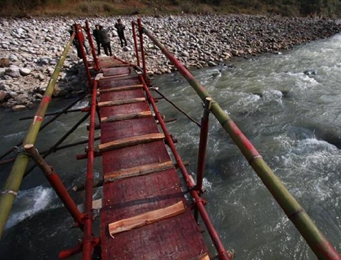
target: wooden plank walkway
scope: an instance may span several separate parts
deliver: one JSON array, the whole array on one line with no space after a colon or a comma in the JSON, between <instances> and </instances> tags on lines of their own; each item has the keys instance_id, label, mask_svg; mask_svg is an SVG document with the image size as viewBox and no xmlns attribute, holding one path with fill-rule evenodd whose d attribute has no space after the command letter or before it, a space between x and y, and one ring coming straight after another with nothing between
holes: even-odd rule
<instances>
[{"instance_id":1,"label":"wooden plank walkway","mask_svg":"<svg viewBox=\"0 0 341 260\"><path fill-rule=\"evenodd\" d=\"M209 259L208 250L201 233L194 219L192 211L186 205L186 201L180 187L181 183L176 170L166 149L164 141L164 135L160 132L148 103L139 78L134 68L125 64L111 57L100 58L100 66L104 75L98 80L100 95L99 103L101 120L101 143L99 147L102 154L103 176L104 180L102 206L100 213L102 256L102 260L115 259L149 259ZM124 231L127 227L128 231Z\"/></svg>"}]
</instances>

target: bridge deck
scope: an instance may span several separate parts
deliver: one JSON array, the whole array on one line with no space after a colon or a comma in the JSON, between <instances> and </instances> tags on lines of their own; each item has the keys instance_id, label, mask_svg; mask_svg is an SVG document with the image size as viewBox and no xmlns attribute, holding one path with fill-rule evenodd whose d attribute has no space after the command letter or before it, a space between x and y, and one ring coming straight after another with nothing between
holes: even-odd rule
<instances>
[{"instance_id":1,"label":"bridge deck","mask_svg":"<svg viewBox=\"0 0 341 260\"><path fill-rule=\"evenodd\" d=\"M181 184L176 170L172 163L160 131L156 123L148 102L144 100L145 94L139 77L134 68L110 57L100 58L103 77L98 80L100 92L101 140L100 149L102 154L103 176L104 181L102 207L100 214L101 228L102 259L196 259L208 259L208 250L201 233L197 225L190 208L186 207L186 201L181 190ZM138 216L141 221L140 226L127 231L109 234L109 224L122 220L117 223L118 229L122 228L123 223L132 222L129 218ZM162 214L154 210L164 209L182 201L185 206L184 211L173 213L154 222L149 217ZM138 176L123 178L129 175L136 175ZM148 216L142 214L149 212Z\"/></svg>"}]
</instances>

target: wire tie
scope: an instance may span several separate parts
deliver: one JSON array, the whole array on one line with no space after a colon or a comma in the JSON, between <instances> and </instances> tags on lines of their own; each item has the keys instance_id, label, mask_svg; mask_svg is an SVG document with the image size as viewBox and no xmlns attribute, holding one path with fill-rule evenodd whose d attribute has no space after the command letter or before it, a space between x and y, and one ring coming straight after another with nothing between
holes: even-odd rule
<instances>
[{"instance_id":1,"label":"wire tie","mask_svg":"<svg viewBox=\"0 0 341 260\"><path fill-rule=\"evenodd\" d=\"M304 212L304 210L302 207L301 209L288 216L288 217L292 222L300 213Z\"/></svg>"},{"instance_id":2,"label":"wire tie","mask_svg":"<svg viewBox=\"0 0 341 260\"><path fill-rule=\"evenodd\" d=\"M21 153L24 153L25 151L24 147L22 146L14 146L14 153L17 155Z\"/></svg>"},{"instance_id":3,"label":"wire tie","mask_svg":"<svg viewBox=\"0 0 341 260\"><path fill-rule=\"evenodd\" d=\"M233 120L229 118L229 119L226 120L221 123L221 124L224 128L225 123L230 122Z\"/></svg>"},{"instance_id":4,"label":"wire tie","mask_svg":"<svg viewBox=\"0 0 341 260\"><path fill-rule=\"evenodd\" d=\"M1 192L2 195L9 194L14 194L12 195L16 196L19 194L17 192L10 190L5 190Z\"/></svg>"}]
</instances>

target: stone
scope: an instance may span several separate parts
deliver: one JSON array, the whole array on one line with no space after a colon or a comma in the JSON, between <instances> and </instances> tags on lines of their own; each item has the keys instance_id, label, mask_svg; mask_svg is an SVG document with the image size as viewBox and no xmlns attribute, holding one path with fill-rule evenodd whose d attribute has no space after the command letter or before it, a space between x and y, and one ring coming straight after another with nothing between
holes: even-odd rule
<instances>
[{"instance_id":1,"label":"stone","mask_svg":"<svg viewBox=\"0 0 341 260\"><path fill-rule=\"evenodd\" d=\"M12 54L9 56L9 60L12 62L14 62L18 61L18 57L16 55Z\"/></svg>"},{"instance_id":2,"label":"stone","mask_svg":"<svg viewBox=\"0 0 341 260\"><path fill-rule=\"evenodd\" d=\"M7 92L3 90L0 90L0 102L3 102L5 99L7 95Z\"/></svg>"},{"instance_id":3,"label":"stone","mask_svg":"<svg viewBox=\"0 0 341 260\"><path fill-rule=\"evenodd\" d=\"M31 73L31 69L27 68L20 68L19 71L22 76L26 76L30 74Z\"/></svg>"},{"instance_id":4,"label":"stone","mask_svg":"<svg viewBox=\"0 0 341 260\"><path fill-rule=\"evenodd\" d=\"M14 105L12 108L13 111L20 111L26 109L26 106L24 105Z\"/></svg>"},{"instance_id":5,"label":"stone","mask_svg":"<svg viewBox=\"0 0 341 260\"><path fill-rule=\"evenodd\" d=\"M21 76L20 75L19 68L17 66L13 65L10 66L10 67L5 70L5 75L7 75L13 78L17 78Z\"/></svg>"}]
</instances>

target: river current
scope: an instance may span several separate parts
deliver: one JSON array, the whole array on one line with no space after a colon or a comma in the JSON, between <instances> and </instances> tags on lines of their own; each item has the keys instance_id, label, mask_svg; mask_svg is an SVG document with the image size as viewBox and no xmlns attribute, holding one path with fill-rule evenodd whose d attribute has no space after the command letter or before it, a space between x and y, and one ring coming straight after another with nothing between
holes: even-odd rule
<instances>
[{"instance_id":1,"label":"river current","mask_svg":"<svg viewBox=\"0 0 341 260\"><path fill-rule=\"evenodd\" d=\"M262 55L251 59L237 59L213 68L192 71L193 75L199 80L209 93L229 115L262 156L265 161L303 207L337 251L341 252L341 169L341 104L341 34L328 39L312 42L282 53ZM302 260L316 259L314 254L281 209L228 135L211 114L204 184L206 190L204 197L208 202L206 207L226 249L235 249L236 259L249 260L297 259ZM82 235L76 228L72 228L73 221L58 199L40 171L36 169L22 183L22 188L15 203L0 245L0 259L58 259L58 252L62 249L74 246ZM200 128L163 100L159 100L158 107L167 119L178 118L167 125L171 133L178 141L176 145L183 159L190 162L188 169L195 177ZM202 103L196 93L177 72L153 78L154 86L199 123L203 112ZM46 160L53 166L68 188L85 180L86 165L84 161L74 161L73 152L84 153L84 146L56 152ZM22 117L34 114L34 110L17 113L2 111L0 115L1 154L23 139L30 122L17 120ZM65 132L83 116L75 113L59 119L43 131L37 142L38 150L48 149L47 142L57 141L59 134ZM66 143L87 139L86 122L75 135L68 138ZM51 111L59 110L72 100L64 100L51 103ZM0 167L0 182L2 186L10 169L9 165ZM72 193L78 204L82 201L83 193ZM100 161L96 159L96 163L100 170ZM99 188L95 198L101 196ZM82 259L79 255L69 259ZM87 105L81 102L77 107Z\"/></svg>"}]
</instances>

